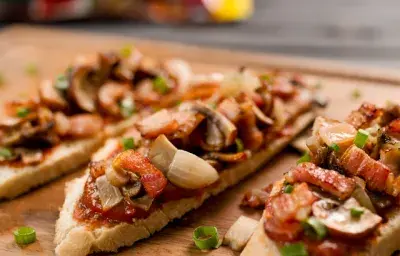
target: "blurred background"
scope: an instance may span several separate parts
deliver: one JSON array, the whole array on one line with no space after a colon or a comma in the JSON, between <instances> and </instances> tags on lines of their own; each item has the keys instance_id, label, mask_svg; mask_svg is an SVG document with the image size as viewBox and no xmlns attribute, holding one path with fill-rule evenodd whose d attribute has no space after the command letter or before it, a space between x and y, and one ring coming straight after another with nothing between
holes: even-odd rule
<instances>
[{"instance_id":1,"label":"blurred background","mask_svg":"<svg viewBox=\"0 0 400 256\"><path fill-rule=\"evenodd\" d=\"M234 49L269 52L309 57L333 59L362 65L400 68L400 0L337 0L333 1L325 0L168 0L9 0L0 0L0 29L16 22L38 23L47 26L97 32L104 32L150 39L164 40Z\"/></svg>"}]
</instances>

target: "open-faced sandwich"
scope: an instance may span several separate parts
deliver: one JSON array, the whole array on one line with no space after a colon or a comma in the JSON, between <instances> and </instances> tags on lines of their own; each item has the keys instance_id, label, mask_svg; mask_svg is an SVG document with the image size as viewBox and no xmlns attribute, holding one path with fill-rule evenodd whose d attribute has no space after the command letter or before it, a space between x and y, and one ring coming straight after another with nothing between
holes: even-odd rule
<instances>
[{"instance_id":1,"label":"open-faced sandwich","mask_svg":"<svg viewBox=\"0 0 400 256\"><path fill-rule=\"evenodd\" d=\"M181 92L189 85L192 73L189 66L185 62L173 59L162 62L156 62L143 56L140 52L133 48L128 48L120 53L111 52L107 53L100 53L97 60L92 62L82 59L53 81L49 80L42 81L39 87L38 95L29 100L8 102L5 106L5 111L8 117L0 121L0 198L12 198L32 188L73 170L77 167L89 161L93 152L99 148L107 137L119 135L134 123L137 117L136 113L147 110L152 111L150 107L163 107L173 105L180 99Z\"/></svg>"},{"instance_id":2,"label":"open-faced sandwich","mask_svg":"<svg viewBox=\"0 0 400 256\"><path fill-rule=\"evenodd\" d=\"M66 189L66 198L56 225L56 254L76 256L103 251L116 251L119 247L128 246L141 239L148 237L165 226L171 221L200 206L204 200L237 183L246 176L256 171L260 166L285 147L293 137L314 119L313 91L299 77L288 74L272 74L259 76L247 70L243 70L230 74L204 77L185 92L181 103L171 108L165 108L140 119L122 138L108 140L105 146L96 153L86 175L69 183Z\"/></svg>"},{"instance_id":3,"label":"open-faced sandwich","mask_svg":"<svg viewBox=\"0 0 400 256\"><path fill-rule=\"evenodd\" d=\"M400 105L391 104L385 108L379 108L372 104L365 103L357 110L352 112L344 122L318 117L314 124L312 135L307 141L310 154L300 159L298 165L285 174L283 179L264 189L245 196L248 205L257 206L265 202L265 210L258 227L243 252L243 256L252 255L284 256L293 255L321 255L328 256L361 255L388 256L400 248L400 224L399 203L400 179L398 175L400 170Z\"/></svg>"}]
</instances>

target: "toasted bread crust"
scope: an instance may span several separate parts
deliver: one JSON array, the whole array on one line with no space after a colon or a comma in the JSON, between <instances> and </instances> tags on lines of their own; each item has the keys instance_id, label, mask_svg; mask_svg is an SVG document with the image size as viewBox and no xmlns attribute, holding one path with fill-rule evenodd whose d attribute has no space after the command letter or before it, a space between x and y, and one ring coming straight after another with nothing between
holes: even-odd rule
<instances>
[{"instance_id":1,"label":"toasted bread crust","mask_svg":"<svg viewBox=\"0 0 400 256\"><path fill-rule=\"evenodd\" d=\"M293 138L297 134L307 126L315 117L315 113L309 112L298 117L293 126L295 133L290 137L284 137L276 140L265 149L253 155L252 158L220 173L220 183L215 187L209 187L201 198L187 198L169 202L163 205L161 209L154 212L148 218L136 221L132 224L125 223L116 225L111 228L105 227L97 228L93 229L85 228L85 224L76 222L72 216L76 203L83 191L83 187L87 177L85 176L72 182L66 187L66 199L56 224L56 235L55 242L57 255L65 255L78 256L99 251L116 251L119 247L132 245L135 242L148 236L161 229L174 219L179 218L189 211L199 207L210 195L215 195L232 186L256 170L284 148ZM83 237L76 240L76 236Z\"/></svg>"},{"instance_id":2,"label":"toasted bread crust","mask_svg":"<svg viewBox=\"0 0 400 256\"><path fill-rule=\"evenodd\" d=\"M0 166L0 198L6 198L11 199L30 190L31 189L70 172L76 171L78 167L86 163L90 160L92 154L103 145L104 141L108 137L116 136L122 133L131 126L137 119L136 115L117 124L107 126L104 133L99 134L92 138L83 139L72 141L64 142L54 148L44 161L38 165L19 168L14 168L6 165Z\"/></svg>"}]
</instances>

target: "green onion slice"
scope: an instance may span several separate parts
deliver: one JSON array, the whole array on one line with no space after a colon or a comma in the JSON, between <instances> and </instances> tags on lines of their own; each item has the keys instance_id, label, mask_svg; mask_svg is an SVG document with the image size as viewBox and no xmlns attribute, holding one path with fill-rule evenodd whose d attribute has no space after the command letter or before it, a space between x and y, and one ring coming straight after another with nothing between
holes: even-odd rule
<instances>
[{"instance_id":1,"label":"green onion slice","mask_svg":"<svg viewBox=\"0 0 400 256\"><path fill-rule=\"evenodd\" d=\"M202 250L206 250L216 248L218 248L219 242L219 237L217 228L213 226L200 226L195 229L193 233L193 239L197 247Z\"/></svg>"},{"instance_id":2,"label":"green onion slice","mask_svg":"<svg viewBox=\"0 0 400 256\"><path fill-rule=\"evenodd\" d=\"M236 146L237 150L237 152L243 152L244 150L244 146L243 142L240 138L236 138L235 141Z\"/></svg>"},{"instance_id":3,"label":"green onion slice","mask_svg":"<svg viewBox=\"0 0 400 256\"><path fill-rule=\"evenodd\" d=\"M262 80L268 83L268 84L272 84L273 82L273 77L272 79L271 75L265 74L263 75L261 75L260 78Z\"/></svg>"},{"instance_id":4,"label":"green onion slice","mask_svg":"<svg viewBox=\"0 0 400 256\"><path fill-rule=\"evenodd\" d=\"M309 162L311 161L311 157L309 153L307 152L297 161L297 165L298 164L305 162Z\"/></svg>"},{"instance_id":5,"label":"green onion slice","mask_svg":"<svg viewBox=\"0 0 400 256\"><path fill-rule=\"evenodd\" d=\"M32 63L31 63L27 65L25 69L26 74L31 75L29 76L33 76L37 75L38 71L38 69L36 65Z\"/></svg>"},{"instance_id":6,"label":"green onion slice","mask_svg":"<svg viewBox=\"0 0 400 256\"><path fill-rule=\"evenodd\" d=\"M133 114L135 110L135 106L134 101L130 98L124 98L120 103L120 111L123 117L125 118L129 117Z\"/></svg>"},{"instance_id":7,"label":"green onion slice","mask_svg":"<svg viewBox=\"0 0 400 256\"><path fill-rule=\"evenodd\" d=\"M288 244L284 245L280 250L281 254L281 256L308 256L308 253L304 244L305 243L299 242L298 243Z\"/></svg>"},{"instance_id":8,"label":"green onion slice","mask_svg":"<svg viewBox=\"0 0 400 256\"><path fill-rule=\"evenodd\" d=\"M17 116L22 118L27 116L28 115L30 111L29 108L24 107L21 107L17 108L16 112Z\"/></svg>"},{"instance_id":9,"label":"green onion slice","mask_svg":"<svg viewBox=\"0 0 400 256\"><path fill-rule=\"evenodd\" d=\"M128 45L124 46L122 49L121 47L120 54L121 56L125 58L127 58L131 55L133 46L131 45Z\"/></svg>"},{"instance_id":10,"label":"green onion slice","mask_svg":"<svg viewBox=\"0 0 400 256\"><path fill-rule=\"evenodd\" d=\"M122 141L123 146L124 150L133 149L135 148L135 144L134 139L133 137L129 137L127 138L123 138Z\"/></svg>"},{"instance_id":11,"label":"green onion slice","mask_svg":"<svg viewBox=\"0 0 400 256\"><path fill-rule=\"evenodd\" d=\"M310 217L303 223L305 228L305 232L306 234L319 240L321 240L327 236L327 229L325 225L317 219L314 217Z\"/></svg>"},{"instance_id":12,"label":"green onion slice","mask_svg":"<svg viewBox=\"0 0 400 256\"><path fill-rule=\"evenodd\" d=\"M359 89L354 89L352 93L352 98L355 99L359 99L361 97L361 93Z\"/></svg>"},{"instance_id":13,"label":"green onion slice","mask_svg":"<svg viewBox=\"0 0 400 256\"><path fill-rule=\"evenodd\" d=\"M7 159L11 157L12 157L12 153L10 149L6 148L0 148L0 158Z\"/></svg>"},{"instance_id":14,"label":"green onion slice","mask_svg":"<svg viewBox=\"0 0 400 256\"><path fill-rule=\"evenodd\" d=\"M54 86L59 90L64 91L68 89L69 85L68 80L65 75L59 75L56 79Z\"/></svg>"},{"instance_id":15,"label":"green onion slice","mask_svg":"<svg viewBox=\"0 0 400 256\"><path fill-rule=\"evenodd\" d=\"M285 185L285 186L283 190L284 193L290 194L293 190L294 189L293 185L289 184Z\"/></svg>"},{"instance_id":16,"label":"green onion slice","mask_svg":"<svg viewBox=\"0 0 400 256\"><path fill-rule=\"evenodd\" d=\"M163 95L167 93L169 90L169 88L166 81L163 77L157 76L153 81L153 90Z\"/></svg>"},{"instance_id":17,"label":"green onion slice","mask_svg":"<svg viewBox=\"0 0 400 256\"><path fill-rule=\"evenodd\" d=\"M14 233L14 237L17 244L26 245L32 243L36 241L36 233L34 229L30 227L21 227L19 228L12 233Z\"/></svg>"},{"instance_id":18,"label":"green onion slice","mask_svg":"<svg viewBox=\"0 0 400 256\"><path fill-rule=\"evenodd\" d=\"M340 151L340 147L335 143L332 144L328 147L331 148L333 151L338 152Z\"/></svg>"},{"instance_id":19,"label":"green onion slice","mask_svg":"<svg viewBox=\"0 0 400 256\"><path fill-rule=\"evenodd\" d=\"M359 129L356 136L354 140L354 143L357 147L362 148L364 147L367 141L369 136L369 132L365 131L367 130Z\"/></svg>"},{"instance_id":20,"label":"green onion slice","mask_svg":"<svg viewBox=\"0 0 400 256\"><path fill-rule=\"evenodd\" d=\"M364 210L363 209L355 208L351 208L350 211L352 217L355 218L360 218L360 217L364 212Z\"/></svg>"}]
</instances>

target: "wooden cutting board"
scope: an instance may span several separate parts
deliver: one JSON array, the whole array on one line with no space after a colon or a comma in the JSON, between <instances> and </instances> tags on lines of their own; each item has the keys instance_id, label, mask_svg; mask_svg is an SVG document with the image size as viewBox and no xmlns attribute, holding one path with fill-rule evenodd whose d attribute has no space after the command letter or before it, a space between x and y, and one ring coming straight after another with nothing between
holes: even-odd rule
<instances>
[{"instance_id":1,"label":"wooden cutting board","mask_svg":"<svg viewBox=\"0 0 400 256\"><path fill-rule=\"evenodd\" d=\"M328 61L304 59L257 53L249 53L225 50L209 49L172 43L140 40L137 39L69 31L62 31L37 27L13 26L0 31L0 73L4 82L0 89L0 102L11 99L32 96L40 78L53 77L62 72L77 55L92 55L99 51L119 49L127 44L134 44L145 54L158 59L178 57L188 60L196 72L212 72L234 70L241 66L247 66L258 70L279 69L304 73L310 82L322 84L321 93L330 97L330 105L326 111L326 115L338 119L345 117L347 113L364 101L383 104L388 100L400 100L400 72L396 71L347 66ZM278 178L293 165L299 156L293 151L287 149L264 168L235 187L214 198L207 200L202 207L185 215L183 219L175 221L149 239L136 243L133 247L121 249L118 255L200 255L205 254L196 249L192 241L192 232L198 225L216 225L221 237L240 215L245 215L259 220L260 212L239 207L243 193L252 188L263 187ZM58 210L64 201L64 186L66 182L81 175L83 169L37 189L12 201L0 202L0 255L53 255L54 247L53 242L55 221L58 217ZM38 241L24 248L20 248L14 242L12 232L19 225L27 225L36 228ZM224 247L209 252L207 255L239 255ZM37 66L37 74L28 74L27 69L31 65ZM357 100L352 97L354 90L358 90L361 95Z\"/></svg>"}]
</instances>

